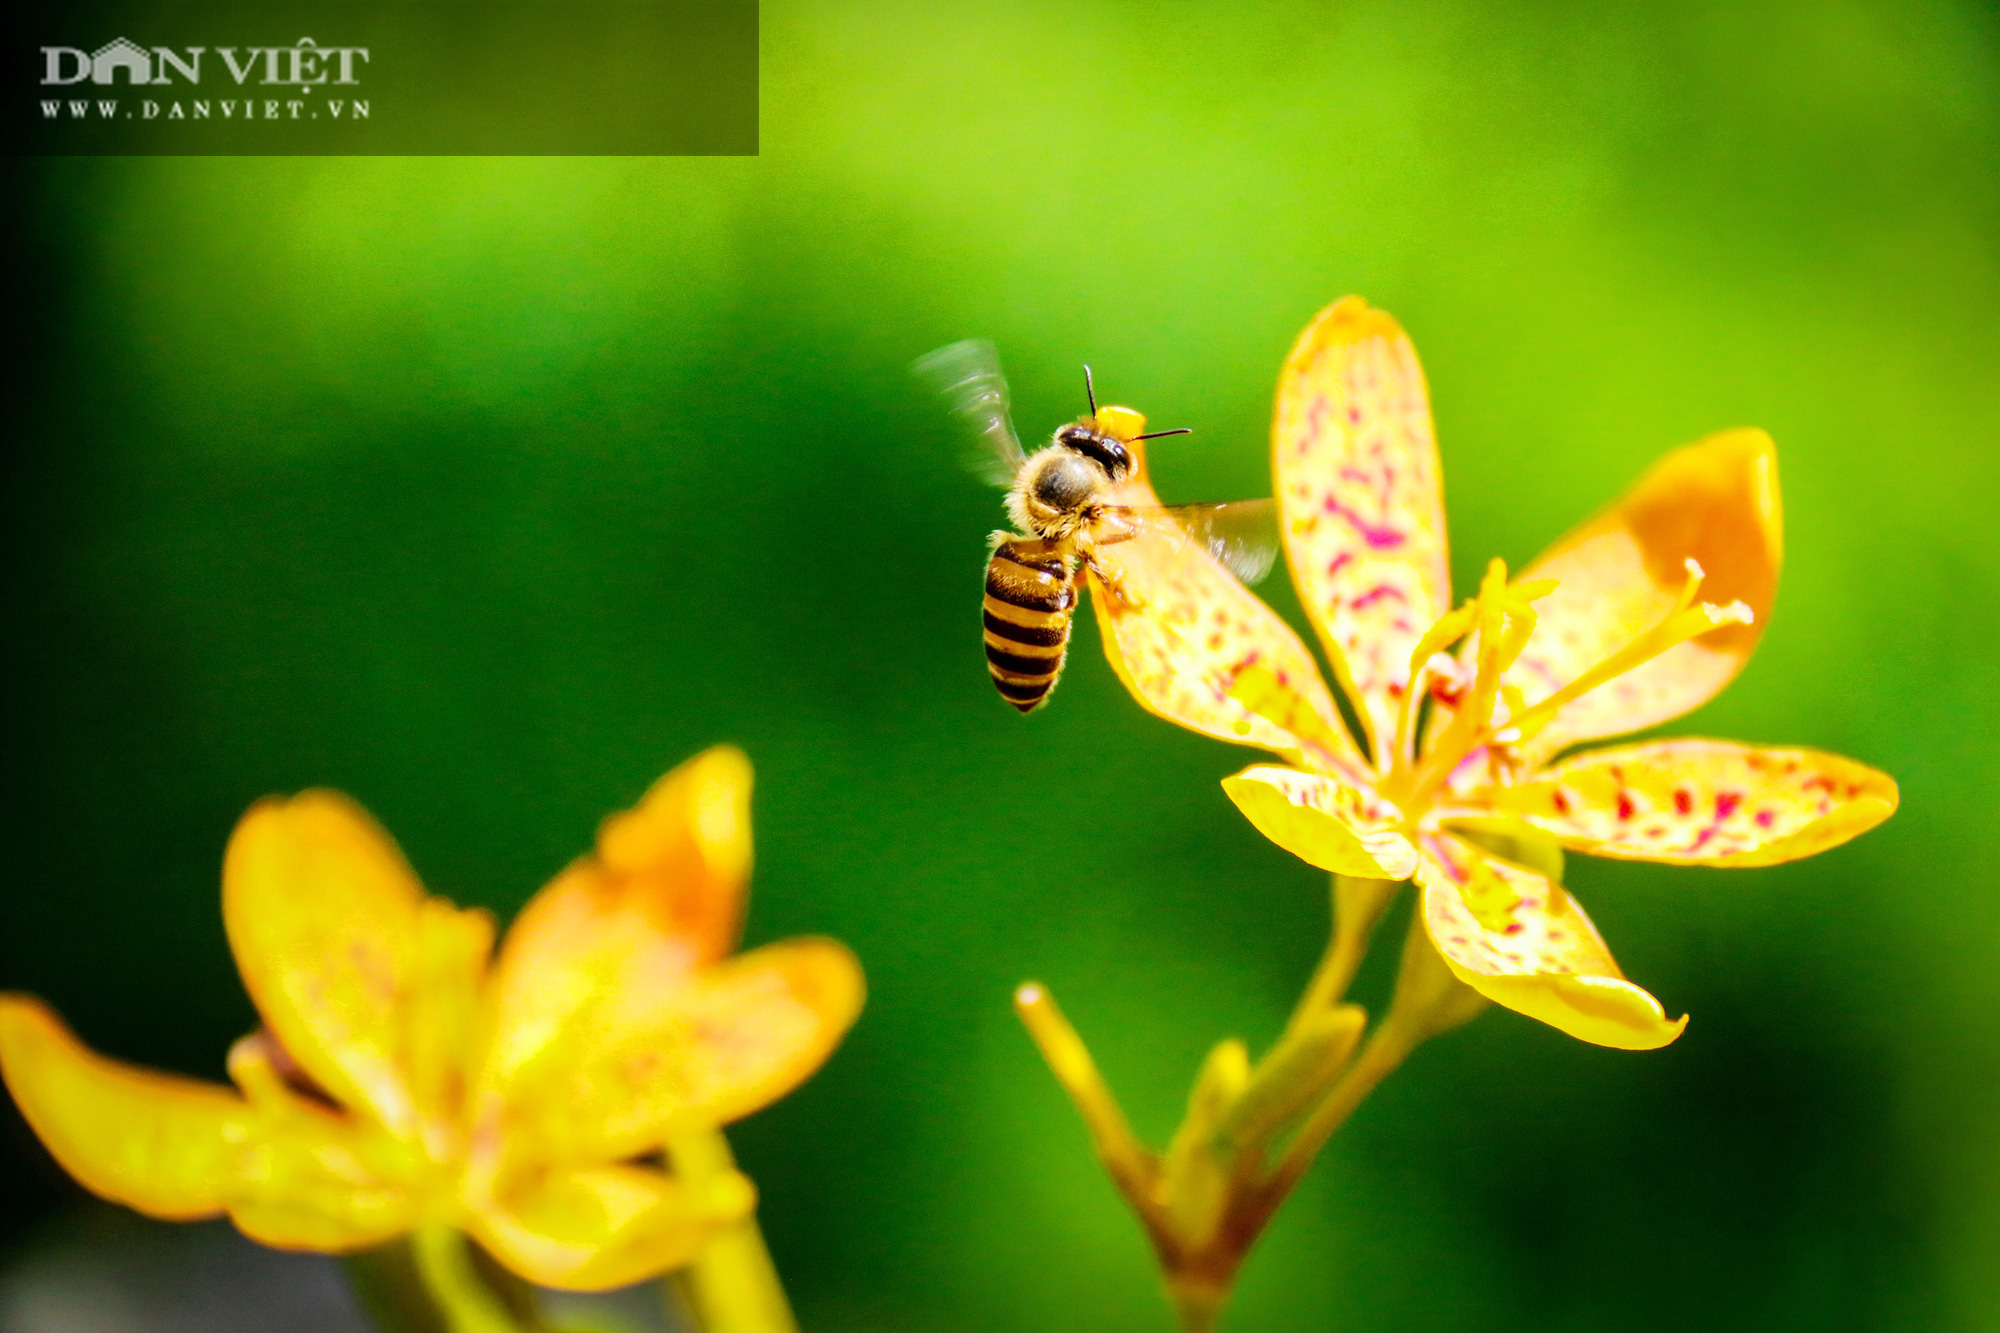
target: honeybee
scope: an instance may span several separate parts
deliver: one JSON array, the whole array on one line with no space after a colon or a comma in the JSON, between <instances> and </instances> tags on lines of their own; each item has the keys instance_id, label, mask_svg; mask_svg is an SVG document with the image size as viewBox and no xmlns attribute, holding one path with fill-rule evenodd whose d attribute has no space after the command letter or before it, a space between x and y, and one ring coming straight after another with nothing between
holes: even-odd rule
<instances>
[{"instance_id":1,"label":"honeybee","mask_svg":"<svg viewBox=\"0 0 2000 1333\"><path fill-rule=\"evenodd\" d=\"M1008 391L993 343L966 340L919 358L912 370L946 397L953 413L971 431L973 471L1007 491L1005 505L1015 530L992 533L983 604L984 641L990 674L1001 697L1023 714L1038 708L1054 688L1065 662L1079 571L1088 570L1109 594L1129 604L1137 599L1096 557L1098 548L1159 530L1193 551L1206 550L1246 583L1257 583L1270 569L1276 549L1275 512L1269 499L1158 508L1112 503L1112 494L1136 472L1138 441L1191 433L1189 427L1145 433L1145 416L1129 408L1097 405L1089 366L1084 367L1088 415L1056 428L1049 444L1030 455L1024 451L1011 420Z\"/></svg>"}]
</instances>

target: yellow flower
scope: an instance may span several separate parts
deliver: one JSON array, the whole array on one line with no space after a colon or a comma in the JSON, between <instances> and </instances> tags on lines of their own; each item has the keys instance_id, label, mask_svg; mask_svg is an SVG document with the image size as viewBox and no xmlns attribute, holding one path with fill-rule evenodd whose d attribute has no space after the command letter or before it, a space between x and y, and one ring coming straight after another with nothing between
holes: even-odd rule
<instances>
[{"instance_id":1,"label":"yellow flower","mask_svg":"<svg viewBox=\"0 0 2000 1333\"><path fill-rule=\"evenodd\" d=\"M124 1065L84 1048L46 1005L28 996L0 996L0 1068L24 1115L63 1166L95 1193L160 1219L193 1219L226 1212L248 1236L276 1247L345 1253L418 1229L463 1229L523 1278L579 1291L626 1284L683 1264L716 1229L747 1216L755 1197L749 1182L729 1168L684 1181L663 1168L674 1141L746 1115L791 1090L825 1060L861 1008L862 974L846 948L826 939L788 940L732 958L750 860L748 760L719 747L661 778L634 809L605 820L594 853L572 863L526 906L492 962L491 917L426 895L392 840L348 798L324 790L258 803L238 824L224 860L223 909L230 945L265 1026L230 1050L232 1089Z\"/></svg>"},{"instance_id":2,"label":"yellow flower","mask_svg":"<svg viewBox=\"0 0 2000 1333\"><path fill-rule=\"evenodd\" d=\"M1283 543L1297 592L1366 738L1366 753L1353 741L1307 648L1269 608L1172 533L1101 547L1099 559L1132 597L1114 598L1093 582L1111 665L1143 707L1197 732L1277 752L1290 766L1255 765L1224 781L1225 790L1261 833L1313 865L1363 880L1417 882L1428 936L1459 979L1489 998L1596 1044L1646 1050L1672 1041L1685 1025L1622 974L1580 905L1561 885L1560 850L1684 865L1756 866L1796 859L1842 843L1889 817L1899 797L1890 777L1834 754L1712 740L1658 740L1562 756L1571 746L1664 723L1716 695L1749 657L1773 600L1782 552L1775 450L1763 431L1731 430L1667 454L1611 507L1561 540L1512 583L1495 560L1475 597L1451 607L1439 466L1424 380L1410 341L1390 316L1350 297L1323 311L1301 336L1281 373L1273 435L1273 483ZM1157 505L1142 467L1116 501Z\"/></svg>"}]
</instances>

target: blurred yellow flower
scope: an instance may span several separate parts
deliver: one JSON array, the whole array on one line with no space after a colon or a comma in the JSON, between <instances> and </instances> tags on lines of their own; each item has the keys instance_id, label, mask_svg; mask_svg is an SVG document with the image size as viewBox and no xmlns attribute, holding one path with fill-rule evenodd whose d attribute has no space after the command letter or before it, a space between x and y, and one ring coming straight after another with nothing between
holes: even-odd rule
<instances>
[{"instance_id":1,"label":"blurred yellow flower","mask_svg":"<svg viewBox=\"0 0 2000 1333\"><path fill-rule=\"evenodd\" d=\"M29 996L0 996L0 1069L27 1119L63 1166L93 1192L157 1218L192 1219L226 1212L248 1236L277 1247L345 1253L413 1231L465 1230L518 1275L547 1286L589 1291L633 1282L685 1263L716 1230L747 1216L755 1198L748 1180L727 1167L678 1176L668 1168L676 1138L703 1135L786 1094L827 1059L863 1003L861 970L843 945L823 939L788 940L732 958L751 858L748 760L718 747L661 778L635 808L605 820L594 851L566 868L526 906L493 960L491 917L426 895L391 839L347 797L322 790L256 804L237 826L225 858L222 901L230 945L265 1026L230 1050L231 1089L114 1062L83 1047L47 1006Z\"/></svg>"},{"instance_id":2,"label":"blurred yellow flower","mask_svg":"<svg viewBox=\"0 0 2000 1333\"><path fill-rule=\"evenodd\" d=\"M1458 979L1489 998L1596 1044L1637 1049L1664 1046L1682 1031L1651 994L1626 980L1581 907L1561 885L1560 850L1686 865L1761 866L1810 855L1854 837L1892 814L1899 794L1888 776L1835 755L1711 740L1658 740L1556 758L1571 745L1665 723L1717 694L1750 655L1773 600L1782 552L1775 450L1763 431L1729 430L1666 455L1616 504L1557 543L1511 584L1495 560L1475 597L1454 610L1450 597L1440 473L1424 379L1411 343L1391 317L1350 297L1323 311L1300 337L1282 372L1273 430L1274 493L1292 580L1369 746L1358 748L1308 650L1279 616L1181 539L1157 532L1099 550L1110 575L1143 596L1121 599L1093 583L1112 666L1143 707L1192 730L1276 752L1290 764L1250 766L1223 786L1261 833L1312 864L1364 882L1416 880L1428 936ZM1115 502L1157 506L1142 464Z\"/></svg>"}]
</instances>

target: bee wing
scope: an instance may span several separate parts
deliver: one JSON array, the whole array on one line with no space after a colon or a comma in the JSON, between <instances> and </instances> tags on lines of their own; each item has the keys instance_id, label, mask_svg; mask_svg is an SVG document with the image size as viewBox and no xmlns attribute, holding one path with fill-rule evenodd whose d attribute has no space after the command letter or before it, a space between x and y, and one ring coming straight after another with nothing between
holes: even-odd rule
<instances>
[{"instance_id":1,"label":"bee wing","mask_svg":"<svg viewBox=\"0 0 2000 1333\"><path fill-rule=\"evenodd\" d=\"M1179 528L1186 536L1220 562L1241 582L1251 586L1265 579L1273 566L1280 544L1276 508L1272 498L1241 501L1186 504L1155 509L1125 508L1114 511L1136 524L1168 522Z\"/></svg>"},{"instance_id":2,"label":"bee wing","mask_svg":"<svg viewBox=\"0 0 2000 1333\"><path fill-rule=\"evenodd\" d=\"M1011 485L1026 459L1010 417L1008 391L994 344L985 340L967 340L944 346L916 360L911 369L918 379L945 397L952 412L972 433L967 462L972 472L994 485Z\"/></svg>"}]
</instances>

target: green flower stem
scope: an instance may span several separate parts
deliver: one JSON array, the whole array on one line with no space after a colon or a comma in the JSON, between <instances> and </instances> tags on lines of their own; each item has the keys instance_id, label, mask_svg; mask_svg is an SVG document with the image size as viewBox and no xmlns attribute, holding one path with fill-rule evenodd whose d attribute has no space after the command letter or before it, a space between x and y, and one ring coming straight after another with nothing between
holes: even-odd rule
<instances>
[{"instance_id":1,"label":"green flower stem","mask_svg":"<svg viewBox=\"0 0 2000 1333\"><path fill-rule=\"evenodd\" d=\"M1170 1280L1168 1289L1178 1321L1184 1333L1213 1333L1228 1292L1205 1283L1175 1285Z\"/></svg>"},{"instance_id":2,"label":"green flower stem","mask_svg":"<svg viewBox=\"0 0 2000 1333\"><path fill-rule=\"evenodd\" d=\"M1265 1061L1266 1077L1282 1079L1285 1044L1305 1041L1313 1033L1328 1045L1329 1059L1315 1062L1333 1082L1314 1104L1280 1103L1288 1108L1276 1120L1304 1110L1304 1121L1268 1171L1261 1171L1263 1137L1277 1124L1247 1109L1237 1129L1257 1127L1233 1165L1217 1227L1197 1237L1189 1248L1161 1247L1166 1289L1184 1333L1213 1333L1241 1262L1324 1145L1368 1095L1427 1037L1458 1020L1458 985L1432 950L1419 919L1406 942L1395 994L1388 1013L1359 1051L1349 1057L1364 1020L1360 1010L1340 1004L1379 917L1400 887L1399 883L1334 876L1335 927L1333 941L1293 1015L1286 1037Z\"/></svg>"},{"instance_id":3,"label":"green flower stem","mask_svg":"<svg viewBox=\"0 0 2000 1333\"><path fill-rule=\"evenodd\" d=\"M674 1279L703 1333L798 1333L798 1328L754 1213L719 1231ZM734 1157L720 1130L705 1130L674 1138L669 1150L676 1173L690 1189L719 1174L735 1170Z\"/></svg>"},{"instance_id":4,"label":"green flower stem","mask_svg":"<svg viewBox=\"0 0 2000 1333\"><path fill-rule=\"evenodd\" d=\"M448 1333L527 1333L493 1289L481 1278L466 1238L455 1229L440 1225L427 1225L414 1232L410 1240L417 1274L442 1317Z\"/></svg>"},{"instance_id":5,"label":"green flower stem","mask_svg":"<svg viewBox=\"0 0 2000 1333\"><path fill-rule=\"evenodd\" d=\"M1367 952L1373 928L1401 886L1399 882L1356 878L1335 874L1332 883L1334 925L1329 944L1288 1025L1295 1029L1313 1014L1329 1009L1342 1000Z\"/></svg>"},{"instance_id":6,"label":"green flower stem","mask_svg":"<svg viewBox=\"0 0 2000 1333\"><path fill-rule=\"evenodd\" d=\"M446 1325L419 1272L410 1238L406 1235L371 1249L344 1256L340 1262L353 1292L374 1325L378 1325L387 1333L447 1333Z\"/></svg>"},{"instance_id":7,"label":"green flower stem","mask_svg":"<svg viewBox=\"0 0 2000 1333\"><path fill-rule=\"evenodd\" d=\"M1273 1211L1302 1177L1318 1152L1367 1096L1425 1040L1463 1024L1487 1007L1490 1002L1456 979L1429 940L1420 912L1411 919L1389 1011L1324 1100L1310 1113L1266 1179L1264 1196Z\"/></svg>"},{"instance_id":8,"label":"green flower stem","mask_svg":"<svg viewBox=\"0 0 2000 1333\"><path fill-rule=\"evenodd\" d=\"M1320 1150L1361 1103L1400 1064L1423 1038L1392 1017L1379 1027L1324 1100L1310 1114L1267 1178L1263 1191L1273 1200L1271 1211L1292 1191Z\"/></svg>"},{"instance_id":9,"label":"green flower stem","mask_svg":"<svg viewBox=\"0 0 2000 1333\"><path fill-rule=\"evenodd\" d=\"M1039 982L1026 982L1015 990L1016 1011L1058 1081L1071 1098L1089 1130L1096 1153L1122 1194L1149 1227L1153 1225L1152 1191L1158 1168L1157 1158L1138 1141L1080 1036L1062 1013L1048 989Z\"/></svg>"},{"instance_id":10,"label":"green flower stem","mask_svg":"<svg viewBox=\"0 0 2000 1333\"><path fill-rule=\"evenodd\" d=\"M1333 877L1334 930L1329 946L1279 1042L1253 1069L1239 1040L1224 1041L1206 1059L1181 1127L1163 1160L1137 1142L1083 1044L1042 985L1030 982L1016 989L1016 1009L1047 1062L1088 1124L1098 1155L1145 1228L1159 1260L1166 1290L1184 1333L1213 1333L1243 1259L1322 1148L1369 1094L1422 1042L1474 1017L1489 1002L1458 979L1431 943L1420 912L1412 916L1389 1009L1366 1041L1355 1047L1367 1018L1358 1007L1341 1003L1382 913L1400 889L1400 882ZM703 1318L707 1333L791 1333L790 1325L728 1324ZM1267 1153L1294 1119L1302 1121L1266 1170Z\"/></svg>"}]
</instances>

